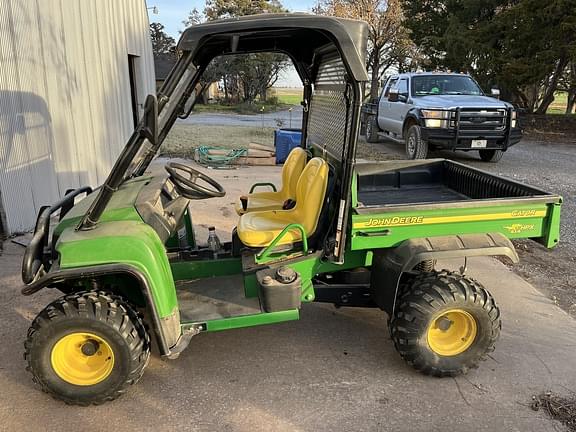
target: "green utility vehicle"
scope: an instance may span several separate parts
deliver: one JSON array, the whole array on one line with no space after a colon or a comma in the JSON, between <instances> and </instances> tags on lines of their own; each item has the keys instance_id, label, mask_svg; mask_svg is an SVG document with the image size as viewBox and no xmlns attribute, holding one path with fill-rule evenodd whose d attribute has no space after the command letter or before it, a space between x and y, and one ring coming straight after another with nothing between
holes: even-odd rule
<instances>
[{"instance_id":1,"label":"green utility vehicle","mask_svg":"<svg viewBox=\"0 0 576 432\"><path fill-rule=\"evenodd\" d=\"M500 312L492 296L477 282L460 273L434 270L436 259L490 255L499 255L518 260L510 238L532 238L551 248L559 239L560 197L447 160L405 161L359 164L355 160L363 86L368 79L364 59L368 29L366 23L329 17L284 14L248 17L193 26L184 32L178 45L179 59L157 97L148 96L142 120L124 148L105 183L93 191L88 186L69 192L61 201L40 211L34 234L23 259L24 295L30 295L48 287L64 294L41 311L29 329L24 351L29 370L43 390L70 404L96 404L115 399L140 378L148 362L153 342L162 357L175 360L197 334L297 320L303 303L326 302L339 306L378 307L387 313L391 337L399 354L418 371L435 376L454 376L474 367L493 349L501 329ZM197 201L226 194L217 182L191 165L168 162L163 170L150 165L177 118L189 115L193 108L194 92L207 65L218 55L281 51L290 57L304 84L301 148L294 149L284 167L281 189L252 191L238 201L239 218L230 243L203 245L196 241L193 226Z\"/></svg>"}]
</instances>

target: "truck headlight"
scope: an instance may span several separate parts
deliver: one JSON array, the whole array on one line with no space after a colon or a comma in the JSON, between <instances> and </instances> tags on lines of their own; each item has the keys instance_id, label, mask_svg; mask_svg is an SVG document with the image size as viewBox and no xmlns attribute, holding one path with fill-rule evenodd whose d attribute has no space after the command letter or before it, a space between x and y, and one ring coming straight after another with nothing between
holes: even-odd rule
<instances>
[{"instance_id":1,"label":"truck headlight","mask_svg":"<svg viewBox=\"0 0 576 432\"><path fill-rule=\"evenodd\" d=\"M517 124L517 112L514 110L512 110L511 115L511 128L516 128Z\"/></svg>"},{"instance_id":2,"label":"truck headlight","mask_svg":"<svg viewBox=\"0 0 576 432\"><path fill-rule=\"evenodd\" d=\"M448 128L450 120L451 115L451 111L435 110L421 110L422 115L424 119L425 126L429 128Z\"/></svg>"}]
</instances>

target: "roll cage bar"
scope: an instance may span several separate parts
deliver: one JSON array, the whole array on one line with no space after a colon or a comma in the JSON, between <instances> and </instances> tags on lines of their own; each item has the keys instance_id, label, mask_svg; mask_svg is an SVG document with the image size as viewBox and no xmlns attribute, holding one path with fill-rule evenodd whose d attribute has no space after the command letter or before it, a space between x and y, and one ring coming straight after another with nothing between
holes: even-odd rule
<instances>
[{"instance_id":1,"label":"roll cage bar","mask_svg":"<svg viewBox=\"0 0 576 432\"><path fill-rule=\"evenodd\" d=\"M159 92L157 101L148 99L146 113L129 140L95 199L76 229L80 230L91 229L96 225L112 195L126 179L143 175L178 117L185 110L184 106L195 90L202 74L210 62L217 56L263 52L279 52L290 56L304 85L303 146L306 141L306 133L308 126L308 109L311 101L312 87L317 75L319 58L327 52L334 52L340 57L346 71L345 79L351 91L351 126L345 139L341 162L339 199L340 204L337 242L344 244L345 227L348 217L351 179L356 150L363 85L368 79L365 66L368 26L364 22L339 18L300 14L264 14L211 22L190 27L183 33L178 45L179 59ZM150 111L158 123L153 129L158 133L150 133ZM343 247L337 247L340 262L343 256Z\"/></svg>"}]
</instances>

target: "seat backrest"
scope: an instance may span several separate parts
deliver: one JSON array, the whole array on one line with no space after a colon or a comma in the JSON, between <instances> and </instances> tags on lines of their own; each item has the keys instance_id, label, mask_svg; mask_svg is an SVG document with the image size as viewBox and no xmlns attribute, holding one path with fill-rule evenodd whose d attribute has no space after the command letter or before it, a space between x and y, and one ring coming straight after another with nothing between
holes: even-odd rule
<instances>
[{"instance_id":1,"label":"seat backrest","mask_svg":"<svg viewBox=\"0 0 576 432\"><path fill-rule=\"evenodd\" d=\"M302 147L295 147L289 154L283 165L282 176L282 193L284 200L296 198L296 191L299 178L306 165L307 153Z\"/></svg>"},{"instance_id":2,"label":"seat backrest","mask_svg":"<svg viewBox=\"0 0 576 432\"><path fill-rule=\"evenodd\" d=\"M323 206L328 182L329 172L328 164L321 157L315 157L308 162L299 179L296 190L296 204L294 208L294 221L299 223L305 228L308 238L316 231L321 210Z\"/></svg>"}]
</instances>

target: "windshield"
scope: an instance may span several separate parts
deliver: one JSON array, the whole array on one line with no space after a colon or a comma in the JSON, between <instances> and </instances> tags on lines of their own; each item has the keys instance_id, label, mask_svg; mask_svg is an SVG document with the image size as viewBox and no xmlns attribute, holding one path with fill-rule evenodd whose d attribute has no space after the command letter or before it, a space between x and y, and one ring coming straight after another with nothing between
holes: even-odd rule
<instances>
[{"instance_id":1,"label":"windshield","mask_svg":"<svg viewBox=\"0 0 576 432\"><path fill-rule=\"evenodd\" d=\"M471 77L464 75L426 75L422 76L412 76L412 96L438 95L483 95L482 90Z\"/></svg>"}]
</instances>

